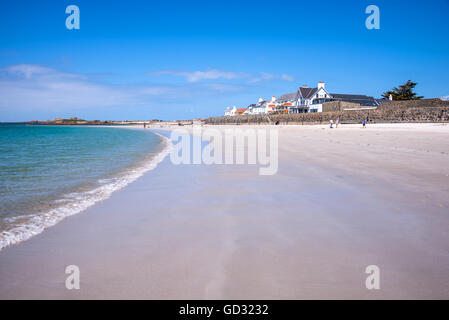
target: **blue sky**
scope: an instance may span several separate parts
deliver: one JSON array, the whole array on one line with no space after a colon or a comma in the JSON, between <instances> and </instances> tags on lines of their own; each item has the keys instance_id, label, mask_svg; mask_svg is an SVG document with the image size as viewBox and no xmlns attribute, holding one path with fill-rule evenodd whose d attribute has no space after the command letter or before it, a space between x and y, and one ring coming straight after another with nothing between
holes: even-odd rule
<instances>
[{"instance_id":1,"label":"blue sky","mask_svg":"<svg viewBox=\"0 0 449 320\"><path fill-rule=\"evenodd\" d=\"M449 95L447 76L449 72L449 0L413 1L357 1L353 0L333 1L214 1L109 1L87 0L56 1L2 0L0 6L0 121L42 120L74 116L89 119L115 120L126 119L183 119L221 115L226 106L243 107L259 99L297 91L297 87L304 84L315 86L318 81L325 81L328 91L338 93L358 93L380 97L381 93L410 79L418 83L417 92L427 98ZM81 15L81 30L67 30L65 8L72 4L78 5ZM380 8L380 30L367 30L365 8L372 3Z\"/></svg>"}]
</instances>

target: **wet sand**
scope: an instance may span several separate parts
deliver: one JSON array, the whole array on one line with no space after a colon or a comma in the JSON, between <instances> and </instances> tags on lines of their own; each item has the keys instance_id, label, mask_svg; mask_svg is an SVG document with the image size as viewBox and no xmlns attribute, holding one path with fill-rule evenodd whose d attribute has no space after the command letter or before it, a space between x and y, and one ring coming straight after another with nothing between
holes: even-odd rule
<instances>
[{"instance_id":1,"label":"wet sand","mask_svg":"<svg viewBox=\"0 0 449 320\"><path fill-rule=\"evenodd\" d=\"M108 199L75 216L70 217L34 238L0 252L0 299L30 298L43 299L276 299L386 299L449 299L449 125L377 125L362 129L358 126L342 126L332 130L325 126L279 126L279 170L275 176L259 176L258 165L173 165L167 157L159 166ZM65 287L65 267L76 264L81 270L81 289L68 291ZM367 290L365 286L365 268L369 265L378 265L381 273L380 290Z\"/></svg>"}]
</instances>

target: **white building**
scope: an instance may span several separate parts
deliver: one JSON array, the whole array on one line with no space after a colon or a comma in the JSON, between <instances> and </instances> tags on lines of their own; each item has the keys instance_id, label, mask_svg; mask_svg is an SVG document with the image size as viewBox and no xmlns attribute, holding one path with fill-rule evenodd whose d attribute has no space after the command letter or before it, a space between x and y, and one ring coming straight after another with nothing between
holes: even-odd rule
<instances>
[{"instance_id":1,"label":"white building","mask_svg":"<svg viewBox=\"0 0 449 320\"><path fill-rule=\"evenodd\" d=\"M233 108L227 107L224 114L226 116L235 116L237 112L237 110L236 106L231 107Z\"/></svg>"},{"instance_id":2,"label":"white building","mask_svg":"<svg viewBox=\"0 0 449 320\"><path fill-rule=\"evenodd\" d=\"M297 93L295 100L295 104L289 108L289 113L319 112L322 112L322 103L324 102L331 101L332 97L330 93L326 90L324 82L318 82L317 88L310 88L306 86L299 87Z\"/></svg>"},{"instance_id":3,"label":"white building","mask_svg":"<svg viewBox=\"0 0 449 320\"><path fill-rule=\"evenodd\" d=\"M268 113L268 107L269 101L266 101L261 98L259 98L259 100L257 104L253 104L249 106L247 112L246 110L246 114L255 115Z\"/></svg>"},{"instance_id":4,"label":"white building","mask_svg":"<svg viewBox=\"0 0 449 320\"><path fill-rule=\"evenodd\" d=\"M272 97L271 101L267 102L267 112L265 113L271 113L275 111L277 111L278 107L279 107L279 103L277 101L275 96L272 96Z\"/></svg>"},{"instance_id":5,"label":"white building","mask_svg":"<svg viewBox=\"0 0 449 320\"><path fill-rule=\"evenodd\" d=\"M272 96L271 100L264 100L260 98L258 103L249 106L248 109L249 110L248 114L268 114L274 112L283 110L287 110L287 107L283 105L285 101L281 101L275 98L277 97L273 96Z\"/></svg>"},{"instance_id":6,"label":"white building","mask_svg":"<svg viewBox=\"0 0 449 320\"><path fill-rule=\"evenodd\" d=\"M342 94L330 93L326 90L324 82L318 82L317 87L313 88L306 86L299 87L297 92L282 95L277 100L275 96L272 96L271 100L264 100L260 98L257 104L250 105L244 113L239 111L236 107L226 109L225 115L233 116L239 114L257 115L258 114L268 114L274 112L302 113L317 112L323 112L323 103L331 101L345 101L369 107L376 108L380 103L378 99L364 95Z\"/></svg>"},{"instance_id":7,"label":"white building","mask_svg":"<svg viewBox=\"0 0 449 320\"><path fill-rule=\"evenodd\" d=\"M289 112L292 107L296 106L297 102L297 92L293 93L287 94L285 94L281 96L277 99L278 106L278 110L280 111Z\"/></svg>"},{"instance_id":8,"label":"white building","mask_svg":"<svg viewBox=\"0 0 449 320\"><path fill-rule=\"evenodd\" d=\"M326 90L324 82L318 82L317 88L309 88L305 86L298 88L294 102L289 108L289 113L296 113L319 112L323 112L323 103L333 101L340 101L353 103L368 108L377 108L382 101L383 100L375 99L370 96L363 95L330 93ZM290 94L290 97L294 94Z\"/></svg>"}]
</instances>

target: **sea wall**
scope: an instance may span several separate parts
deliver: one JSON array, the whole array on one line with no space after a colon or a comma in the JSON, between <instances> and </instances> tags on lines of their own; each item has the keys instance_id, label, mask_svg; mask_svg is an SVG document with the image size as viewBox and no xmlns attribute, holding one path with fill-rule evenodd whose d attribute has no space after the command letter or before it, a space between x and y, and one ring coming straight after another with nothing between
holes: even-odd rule
<instances>
[{"instance_id":1,"label":"sea wall","mask_svg":"<svg viewBox=\"0 0 449 320\"><path fill-rule=\"evenodd\" d=\"M382 103L379 107L379 109L385 109L400 108L404 109L415 108L432 108L449 107L449 101L444 101L440 99L425 99L421 100L417 100L397 101L387 101Z\"/></svg>"},{"instance_id":2,"label":"sea wall","mask_svg":"<svg viewBox=\"0 0 449 320\"><path fill-rule=\"evenodd\" d=\"M325 112L329 112L344 111L345 108L361 108L361 105L358 103L354 103L343 101L332 101L330 102L326 102L322 104L322 111Z\"/></svg>"},{"instance_id":3,"label":"sea wall","mask_svg":"<svg viewBox=\"0 0 449 320\"><path fill-rule=\"evenodd\" d=\"M443 101L439 99L428 99L419 101L389 101L382 104L376 110L362 110L340 111L314 113L292 114L255 115L241 116L223 116L206 119L206 124L269 124L278 121L282 124L327 124L331 120L340 119L340 123L360 123L365 119L370 123L385 123L414 122L418 123L433 122L449 122L449 101Z\"/></svg>"}]
</instances>

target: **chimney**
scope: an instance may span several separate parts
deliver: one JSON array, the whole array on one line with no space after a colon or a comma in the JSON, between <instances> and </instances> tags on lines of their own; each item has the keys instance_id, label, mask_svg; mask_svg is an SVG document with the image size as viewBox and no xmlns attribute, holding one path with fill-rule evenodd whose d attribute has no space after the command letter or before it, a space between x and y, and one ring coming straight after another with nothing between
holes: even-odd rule
<instances>
[{"instance_id":1,"label":"chimney","mask_svg":"<svg viewBox=\"0 0 449 320\"><path fill-rule=\"evenodd\" d=\"M308 85L303 85L302 88L308 88Z\"/></svg>"},{"instance_id":2,"label":"chimney","mask_svg":"<svg viewBox=\"0 0 449 320\"><path fill-rule=\"evenodd\" d=\"M263 102L263 98L259 98L259 103Z\"/></svg>"},{"instance_id":3,"label":"chimney","mask_svg":"<svg viewBox=\"0 0 449 320\"><path fill-rule=\"evenodd\" d=\"M318 87L318 89L323 88L324 90L325 86L325 83L321 81L319 82L318 83L317 89Z\"/></svg>"},{"instance_id":4,"label":"chimney","mask_svg":"<svg viewBox=\"0 0 449 320\"><path fill-rule=\"evenodd\" d=\"M272 96L272 101L273 103L276 99L275 96Z\"/></svg>"}]
</instances>

